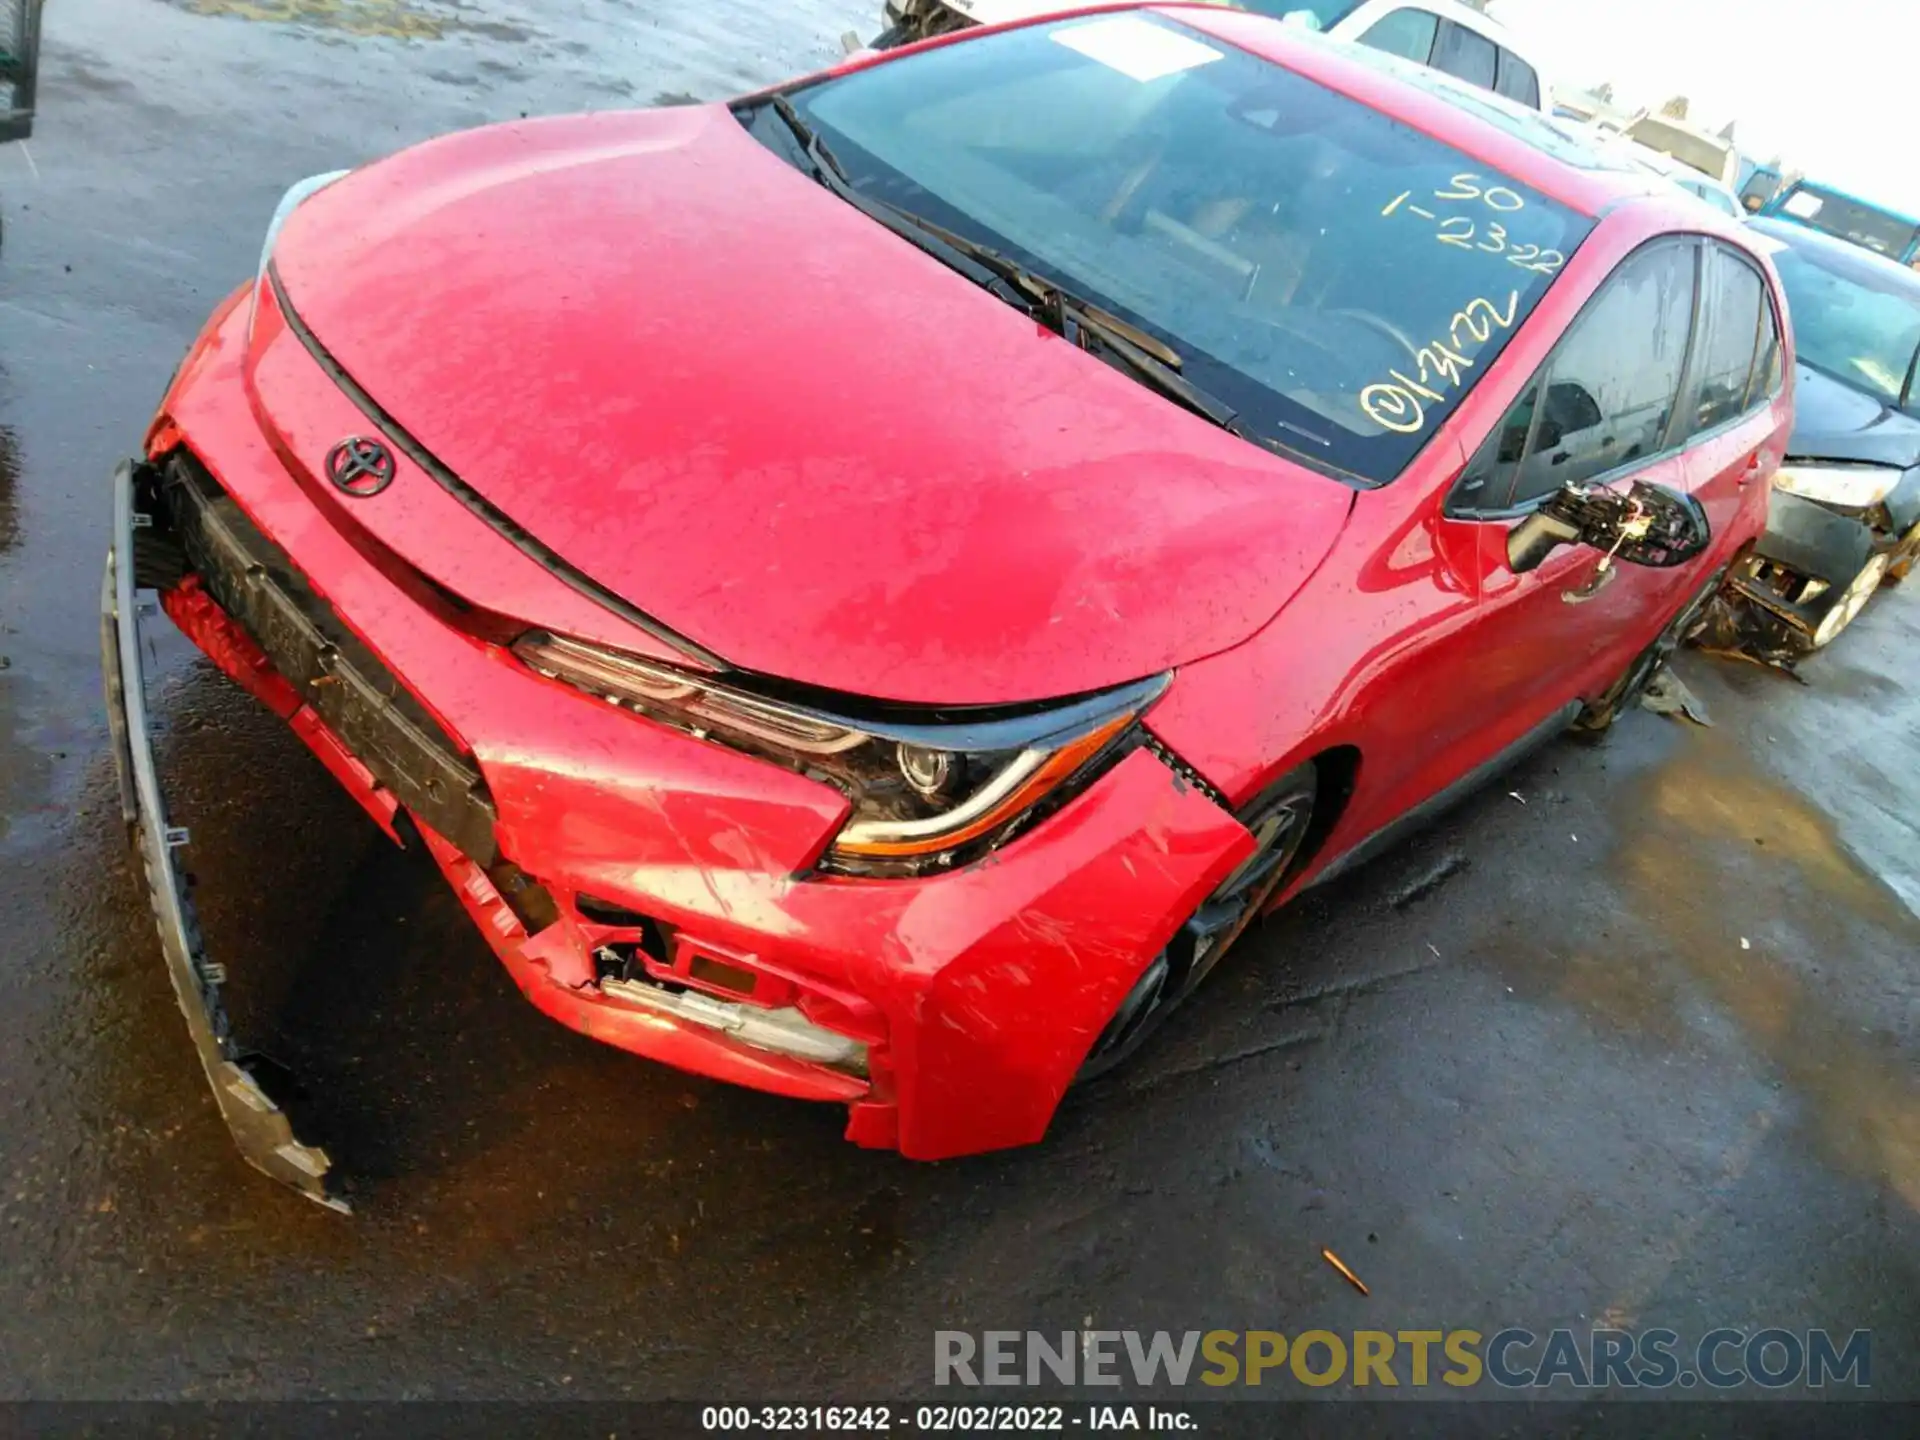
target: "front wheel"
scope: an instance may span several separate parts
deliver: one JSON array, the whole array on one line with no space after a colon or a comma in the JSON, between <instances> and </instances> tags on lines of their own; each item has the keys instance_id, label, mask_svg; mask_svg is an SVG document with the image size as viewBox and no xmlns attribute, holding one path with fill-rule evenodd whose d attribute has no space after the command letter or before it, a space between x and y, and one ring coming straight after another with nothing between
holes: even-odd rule
<instances>
[{"instance_id":1,"label":"front wheel","mask_svg":"<svg viewBox=\"0 0 1920 1440\"><path fill-rule=\"evenodd\" d=\"M1255 851L1220 883L1142 973L1091 1048L1074 1082L1089 1081L1114 1069L1127 1060L1204 979L1290 875L1300 857L1311 825L1317 793L1317 774L1310 761L1277 780L1243 810L1242 822L1255 838Z\"/></svg>"}]
</instances>

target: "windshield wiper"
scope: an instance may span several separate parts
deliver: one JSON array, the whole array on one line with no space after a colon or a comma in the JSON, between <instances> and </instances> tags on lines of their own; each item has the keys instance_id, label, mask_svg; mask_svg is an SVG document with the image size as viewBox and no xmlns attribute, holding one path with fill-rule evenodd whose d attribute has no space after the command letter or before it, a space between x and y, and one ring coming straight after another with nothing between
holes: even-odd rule
<instances>
[{"instance_id":1,"label":"windshield wiper","mask_svg":"<svg viewBox=\"0 0 1920 1440\"><path fill-rule=\"evenodd\" d=\"M786 95L777 95L770 101L774 111L787 127L813 166L817 178L830 188L851 193L851 183L845 169L813 129L800 115Z\"/></svg>"},{"instance_id":2,"label":"windshield wiper","mask_svg":"<svg viewBox=\"0 0 1920 1440\"><path fill-rule=\"evenodd\" d=\"M1223 401L1182 376L1184 361L1180 353L1147 332L1079 296L1058 283L1038 275L1002 253L912 213L895 209L896 214L1007 282L1032 302L1024 308L1081 348L1115 362L1151 388L1223 428L1246 438L1237 424L1237 412Z\"/></svg>"},{"instance_id":3,"label":"windshield wiper","mask_svg":"<svg viewBox=\"0 0 1920 1440\"><path fill-rule=\"evenodd\" d=\"M1000 274L971 257L963 246L953 243L957 239L888 203L862 194L853 184L843 165L784 95L776 95L770 107L790 131L807 160L814 178L830 191L894 233L921 248L977 284L1015 305L1025 304L1018 294L1009 292Z\"/></svg>"},{"instance_id":4,"label":"windshield wiper","mask_svg":"<svg viewBox=\"0 0 1920 1440\"><path fill-rule=\"evenodd\" d=\"M1164 342L1053 281L1038 275L1000 252L904 209L859 193L842 164L784 94L774 96L770 105L803 152L816 179L838 196L975 282L1045 323L1080 348L1116 364L1159 393L1235 435L1272 447L1264 439L1247 435L1237 424L1237 410L1182 376L1183 356Z\"/></svg>"}]
</instances>

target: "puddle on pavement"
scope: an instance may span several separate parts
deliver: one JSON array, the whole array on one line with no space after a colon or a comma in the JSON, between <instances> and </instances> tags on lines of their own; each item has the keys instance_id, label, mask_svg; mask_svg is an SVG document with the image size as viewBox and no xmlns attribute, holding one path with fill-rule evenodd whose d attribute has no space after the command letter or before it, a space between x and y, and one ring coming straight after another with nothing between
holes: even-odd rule
<instances>
[{"instance_id":1,"label":"puddle on pavement","mask_svg":"<svg viewBox=\"0 0 1920 1440\"><path fill-rule=\"evenodd\" d=\"M1912 1041L1913 955L1920 954L1920 925L1892 891L1845 849L1828 818L1794 790L1773 779L1728 736L1696 730L1643 782L1627 786L1616 802L1619 840L1610 861L1622 912L1610 939L1566 958L1552 982L1558 993L1594 1014L1670 1045L1711 1043L1716 1021L1731 1024L1741 1041L1802 1107L1804 1127L1829 1160L1862 1179L1885 1184L1920 1213L1920 1078L1903 1046Z\"/></svg>"},{"instance_id":2,"label":"puddle on pavement","mask_svg":"<svg viewBox=\"0 0 1920 1440\"><path fill-rule=\"evenodd\" d=\"M527 32L511 25L473 20L462 14L462 6L425 0L171 0L176 5L200 15L290 25L357 37L411 40L438 40L455 31L475 32L489 39L510 42L527 39Z\"/></svg>"}]
</instances>

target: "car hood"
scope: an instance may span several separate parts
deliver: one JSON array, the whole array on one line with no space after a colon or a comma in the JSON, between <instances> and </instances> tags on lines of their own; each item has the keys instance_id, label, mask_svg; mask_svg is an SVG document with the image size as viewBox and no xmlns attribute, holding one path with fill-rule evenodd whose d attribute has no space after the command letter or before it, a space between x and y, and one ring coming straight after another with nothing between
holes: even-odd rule
<instances>
[{"instance_id":1,"label":"car hood","mask_svg":"<svg viewBox=\"0 0 1920 1440\"><path fill-rule=\"evenodd\" d=\"M404 152L326 188L294 213L275 248L275 269L294 309L343 370L404 430L507 517L607 589L734 666L850 694L921 703L1003 704L1074 694L1158 672L1235 644L1275 615L1325 555L1351 507L1350 489L1227 434L1092 358L880 226L765 149L721 106L536 121L463 133Z\"/></svg>"},{"instance_id":2,"label":"car hood","mask_svg":"<svg viewBox=\"0 0 1920 1440\"><path fill-rule=\"evenodd\" d=\"M1883 405L1878 399L1802 364L1796 368L1795 422L1788 450L1791 458L1872 463L1905 468L1920 464L1920 421Z\"/></svg>"}]
</instances>

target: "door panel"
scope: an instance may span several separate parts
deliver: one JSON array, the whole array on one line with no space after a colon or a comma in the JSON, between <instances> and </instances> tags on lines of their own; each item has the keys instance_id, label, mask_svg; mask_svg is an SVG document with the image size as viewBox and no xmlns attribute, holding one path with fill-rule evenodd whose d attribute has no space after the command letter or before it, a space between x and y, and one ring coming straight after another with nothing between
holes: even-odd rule
<instances>
[{"instance_id":1,"label":"door panel","mask_svg":"<svg viewBox=\"0 0 1920 1440\"><path fill-rule=\"evenodd\" d=\"M1603 692L1663 627L1694 567L1658 570L1615 562L1601 578L1602 552L1583 546L1565 546L1553 552L1537 569L1517 576L1505 562L1509 523L1483 523L1486 554L1482 601L1489 641L1489 699L1530 717L1544 716L1572 699L1590 699ZM1636 479L1687 490L1690 466L1686 455L1677 453L1608 484L1625 491Z\"/></svg>"},{"instance_id":2,"label":"door panel","mask_svg":"<svg viewBox=\"0 0 1920 1440\"><path fill-rule=\"evenodd\" d=\"M1482 646L1473 661L1475 681L1489 707L1535 720L1569 702L1600 694L1653 638L1677 603L1675 573L1616 563L1601 571L1602 554L1584 546L1561 546L1533 571L1517 576L1506 562L1507 534L1520 519L1566 483L1602 483L1623 490L1639 479L1685 491L1695 480L1685 455L1668 447L1687 367L1695 306L1698 244L1691 240L1659 241L1628 256L1582 311L1549 360L1470 462L1455 493L1483 512Z\"/></svg>"}]
</instances>

